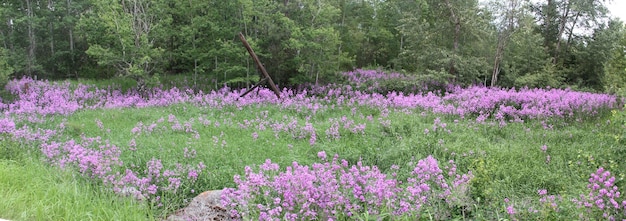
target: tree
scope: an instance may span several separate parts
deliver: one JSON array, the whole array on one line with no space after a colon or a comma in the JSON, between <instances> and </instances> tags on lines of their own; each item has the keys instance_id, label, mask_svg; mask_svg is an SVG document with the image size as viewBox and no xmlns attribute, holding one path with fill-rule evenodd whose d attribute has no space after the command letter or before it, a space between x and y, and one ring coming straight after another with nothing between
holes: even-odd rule
<instances>
[{"instance_id":1,"label":"tree","mask_svg":"<svg viewBox=\"0 0 626 221\"><path fill-rule=\"evenodd\" d=\"M623 36L623 22L612 20L605 25L599 27L594 30L593 35L585 39L583 44L577 44L575 53L570 57L576 60L567 63L575 63L580 65L572 66L574 70L569 73L567 81L571 85L575 85L579 87L589 88L600 91L606 87L603 84L608 65L614 56L619 56L619 54L614 54L615 50L621 48L620 41Z\"/></svg>"},{"instance_id":2,"label":"tree","mask_svg":"<svg viewBox=\"0 0 626 221\"><path fill-rule=\"evenodd\" d=\"M622 26L618 33L616 33L619 37L618 44L611 52L611 57L606 66L606 71L603 79L604 90L611 92L622 92L624 85L626 85L626 31L622 23Z\"/></svg>"},{"instance_id":3,"label":"tree","mask_svg":"<svg viewBox=\"0 0 626 221\"><path fill-rule=\"evenodd\" d=\"M124 0L120 1L112 0L102 0L95 3L95 11L88 17L81 21L83 26L95 26L88 35L88 41L90 44L87 54L97 59L99 65L114 67L119 75L132 78L136 80L140 91L144 89L149 80L155 80L155 71L158 61L162 58L163 50L154 46L156 38L153 33L160 23L164 21L163 17L159 16L158 9L162 6L160 1L142 0ZM102 32L112 34L105 36L101 36Z\"/></svg>"},{"instance_id":4,"label":"tree","mask_svg":"<svg viewBox=\"0 0 626 221\"><path fill-rule=\"evenodd\" d=\"M519 20L523 13L523 9L522 0L507 0L503 2L499 1L492 1L490 5L495 6L491 9L495 14L496 26L498 33L498 37L494 60L491 81L491 87L496 86L498 80L498 76L501 70L501 65L507 44L511 36L519 26Z\"/></svg>"},{"instance_id":5,"label":"tree","mask_svg":"<svg viewBox=\"0 0 626 221\"><path fill-rule=\"evenodd\" d=\"M532 7L541 23L541 32L545 40L544 45L548 50L551 56L553 64L557 64L563 56L563 51L567 49L571 44L576 36L576 30L582 30L580 35L584 35L584 30L592 30L602 25L608 11L604 5L607 0L548 0L544 3L539 3Z\"/></svg>"},{"instance_id":6,"label":"tree","mask_svg":"<svg viewBox=\"0 0 626 221\"><path fill-rule=\"evenodd\" d=\"M544 70L552 70L544 67L548 64L553 65L549 60L549 56L543 46L544 40L540 33L535 32L535 19L527 14L519 20L519 27L511 35L505 50L508 56L502 57L502 63L500 67L498 85L506 87L510 87L533 86L528 84L529 82L523 79L526 76L540 73ZM536 84L531 82L530 84Z\"/></svg>"},{"instance_id":7,"label":"tree","mask_svg":"<svg viewBox=\"0 0 626 221\"><path fill-rule=\"evenodd\" d=\"M411 12L407 11L407 15L402 19L399 28L403 37L402 51L398 59L401 63L403 68L420 73L426 78L438 81L446 81L450 80L460 84L470 84L484 81L489 69L487 58L492 56L491 44L489 31L491 18L487 11L478 7L478 1L419 1Z\"/></svg>"}]
</instances>

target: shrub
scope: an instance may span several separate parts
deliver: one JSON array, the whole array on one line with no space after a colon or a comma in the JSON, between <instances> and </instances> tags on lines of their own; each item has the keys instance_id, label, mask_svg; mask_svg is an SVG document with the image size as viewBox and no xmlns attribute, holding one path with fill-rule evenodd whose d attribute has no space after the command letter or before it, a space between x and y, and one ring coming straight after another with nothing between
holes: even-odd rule
<instances>
[{"instance_id":1,"label":"shrub","mask_svg":"<svg viewBox=\"0 0 626 221\"><path fill-rule=\"evenodd\" d=\"M455 163L451 161L447 173L447 179L437 160L430 156L419 161L409 177L404 181L397 180L395 172L389 176L384 174L375 166L364 166L360 160L356 165L349 166L346 160L339 161L337 154L330 162L316 163L309 167L295 162L283 172L279 172L279 166L268 159L260 166L258 172L254 172L250 166L246 167L244 177L235 176L236 189L226 189L222 197L222 202L231 212L234 217L246 219L257 217L261 220L322 220L353 219L362 215L384 217L388 216L401 217L418 217L427 208L440 218L451 217L451 212L470 201L468 195L469 182L473 173L457 174ZM317 154L322 160L326 160L326 153L322 151ZM399 170L399 166L392 166L392 170Z\"/></svg>"}]
</instances>

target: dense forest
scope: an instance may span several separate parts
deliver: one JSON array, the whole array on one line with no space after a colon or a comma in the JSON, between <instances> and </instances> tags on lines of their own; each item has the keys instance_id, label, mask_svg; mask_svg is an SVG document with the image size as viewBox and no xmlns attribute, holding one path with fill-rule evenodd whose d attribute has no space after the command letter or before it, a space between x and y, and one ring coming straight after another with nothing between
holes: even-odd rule
<instances>
[{"instance_id":1,"label":"dense forest","mask_svg":"<svg viewBox=\"0 0 626 221\"><path fill-rule=\"evenodd\" d=\"M0 4L0 75L13 77L34 76L48 79L129 77L142 84L158 81L158 76L177 74L209 79L216 84L248 85L258 79L257 69L236 35L240 32L244 34L276 82L282 86L333 81L338 72L364 68L391 70L415 76L420 80L505 87L563 87L599 91L614 91L626 81L626 33L622 22L608 16L607 0L389 0L83 0L3 0Z\"/></svg>"}]
</instances>

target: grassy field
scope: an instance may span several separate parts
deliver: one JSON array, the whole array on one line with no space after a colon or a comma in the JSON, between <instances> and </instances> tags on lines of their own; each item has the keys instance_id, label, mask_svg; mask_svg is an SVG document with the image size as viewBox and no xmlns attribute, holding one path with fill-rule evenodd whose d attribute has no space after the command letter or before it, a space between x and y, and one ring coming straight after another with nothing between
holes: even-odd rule
<instances>
[{"instance_id":1,"label":"grassy field","mask_svg":"<svg viewBox=\"0 0 626 221\"><path fill-rule=\"evenodd\" d=\"M17 101L32 99L38 101L6 107L7 118L0 120L0 132L5 133L0 154L0 189L7 190L0 193L0 217L16 220L159 220L184 205L199 192L232 187L234 192L254 183L254 174L263 174L262 191L245 198L253 208L262 203L266 209L244 211L236 206L242 219L259 219L267 215L288 219L289 205L270 202L276 198L287 201L274 179L285 178L285 167L292 167L294 177L307 175L305 169L297 170L293 162L319 169L316 176L341 183L352 165L376 166L363 168L355 177L366 180L358 185L365 192L361 201L352 186L337 184L343 191L324 192L323 180L310 181L318 193L336 194L353 207L335 205L326 211L318 198L313 210L317 219L362 220L374 219L403 220L462 220L595 219L624 218L623 198L612 189L623 190L626 167L622 133L625 116L619 111L610 112L610 107L599 105L588 110L581 109L569 116L533 117L508 115L502 118L493 111L489 117L481 113L449 114L422 106L408 107L391 102L378 105L379 100L390 99L395 95L353 99L356 95L318 96L293 93L279 102L274 102L270 91L264 91L247 99L235 100L236 94L194 97L169 96L170 102L139 104L124 100L98 102L115 96L96 95L85 100L67 95L56 103L39 101L44 98L57 99L50 89L16 95ZM428 191L419 192L421 197L406 213L394 214L394 208L409 195L412 183L429 185ZM322 166L336 155L347 162L346 170ZM436 159L434 166L441 172L421 170L429 159ZM267 158L281 167L278 171L263 169ZM367 190L378 188L396 195L383 197ZM609 175L600 170L597 180L591 176L600 168L613 172ZM290 205L294 210L309 211L302 205ZM36 109L50 104L61 109ZM282 204L282 213L271 210ZM235 175L240 175L242 182L234 182ZM593 188L594 182L600 182L600 188ZM621 205L614 208L611 199ZM431 178L441 174L442 180ZM264 190L272 196L263 197ZM133 98L128 94L119 97ZM605 189L610 195L598 190Z\"/></svg>"},{"instance_id":2,"label":"grassy field","mask_svg":"<svg viewBox=\"0 0 626 221\"><path fill-rule=\"evenodd\" d=\"M102 189L70 171L63 171L52 167L40 161L37 153L26 153L19 143L4 141L0 153L0 200L0 218L15 220L153 220L148 207L131 199L122 198Z\"/></svg>"}]
</instances>

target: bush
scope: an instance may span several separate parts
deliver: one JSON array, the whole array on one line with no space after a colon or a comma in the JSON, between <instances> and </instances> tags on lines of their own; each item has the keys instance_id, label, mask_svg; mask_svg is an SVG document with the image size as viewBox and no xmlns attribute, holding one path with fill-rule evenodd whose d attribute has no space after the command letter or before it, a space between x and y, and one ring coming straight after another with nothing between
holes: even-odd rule
<instances>
[{"instance_id":1,"label":"bush","mask_svg":"<svg viewBox=\"0 0 626 221\"><path fill-rule=\"evenodd\" d=\"M469 183L473 176L471 171L466 174L458 174L456 165L451 160L446 172L440 168L437 160L431 156L418 161L410 176L405 181L398 178L395 171L390 176L382 173L376 166L366 166L360 161L355 165L349 166L347 160L338 160L337 154L330 162L326 160L326 153L322 151L317 154L325 163L316 163L311 166L300 165L296 161L283 172L279 172L279 166L268 159L260 168L259 173L255 172L249 167L245 167L245 177L235 176L236 189L226 189L221 200L234 217L246 220L257 217L261 220L275 220L279 218L286 220L330 220L357 219L361 216L376 217L380 219L387 217L420 217L421 214L428 213L440 220L464 214L470 207L472 201L469 197ZM401 170L399 166L392 166L391 171Z\"/></svg>"}]
</instances>

